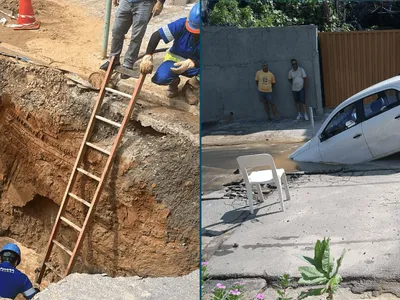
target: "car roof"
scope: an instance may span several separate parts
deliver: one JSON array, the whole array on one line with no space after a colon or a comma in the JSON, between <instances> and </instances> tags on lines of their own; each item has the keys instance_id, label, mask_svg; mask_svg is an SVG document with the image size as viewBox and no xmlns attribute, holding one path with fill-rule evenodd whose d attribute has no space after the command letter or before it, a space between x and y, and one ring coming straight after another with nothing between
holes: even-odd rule
<instances>
[{"instance_id":1,"label":"car roof","mask_svg":"<svg viewBox=\"0 0 400 300\"><path fill-rule=\"evenodd\" d=\"M378 83L367 88L357 93L338 105L329 115L324 122L318 131L317 136L326 127L327 123L331 120L333 115L334 115L343 108L365 97L383 90L391 89L392 88L396 89L400 91L400 76L396 76Z\"/></svg>"},{"instance_id":2,"label":"car roof","mask_svg":"<svg viewBox=\"0 0 400 300\"><path fill-rule=\"evenodd\" d=\"M378 83L367 88L357 93L346 100L337 106L337 109L341 110L340 109L360 99L372 94L376 93L380 91L385 90L392 88L396 88L396 89L400 90L400 76L396 76Z\"/></svg>"}]
</instances>

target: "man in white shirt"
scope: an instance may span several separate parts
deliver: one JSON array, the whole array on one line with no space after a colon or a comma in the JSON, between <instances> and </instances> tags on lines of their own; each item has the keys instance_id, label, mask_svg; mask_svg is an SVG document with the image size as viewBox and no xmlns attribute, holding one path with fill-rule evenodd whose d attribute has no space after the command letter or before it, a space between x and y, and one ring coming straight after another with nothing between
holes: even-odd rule
<instances>
[{"instance_id":1,"label":"man in white shirt","mask_svg":"<svg viewBox=\"0 0 400 300\"><path fill-rule=\"evenodd\" d=\"M300 120L303 116L301 112L302 108L304 112L304 119L309 120L306 110L305 97L305 89L307 85L307 77L305 72L303 68L299 67L296 59L291 59L292 68L289 72L288 77L289 81L292 85L292 91L298 114L296 120Z\"/></svg>"}]
</instances>

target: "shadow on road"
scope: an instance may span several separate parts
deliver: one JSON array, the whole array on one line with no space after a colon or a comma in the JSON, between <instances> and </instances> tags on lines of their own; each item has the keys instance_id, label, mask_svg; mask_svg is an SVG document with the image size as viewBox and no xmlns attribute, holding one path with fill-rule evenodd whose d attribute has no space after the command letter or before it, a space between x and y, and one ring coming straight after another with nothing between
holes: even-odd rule
<instances>
[{"instance_id":1,"label":"shadow on road","mask_svg":"<svg viewBox=\"0 0 400 300\"><path fill-rule=\"evenodd\" d=\"M234 209L223 214L220 219L221 221L202 227L202 236L213 237L220 236L240 226L244 223L249 221L258 222L258 218L270 215L273 215L282 212L280 208L275 211L271 211L261 214L257 213L263 209L271 209L275 204L280 205L280 201L268 204L260 203L254 205L254 214L250 214L248 205L238 208ZM227 228L221 228L219 231L212 228L217 227L223 225L228 225Z\"/></svg>"}]
</instances>

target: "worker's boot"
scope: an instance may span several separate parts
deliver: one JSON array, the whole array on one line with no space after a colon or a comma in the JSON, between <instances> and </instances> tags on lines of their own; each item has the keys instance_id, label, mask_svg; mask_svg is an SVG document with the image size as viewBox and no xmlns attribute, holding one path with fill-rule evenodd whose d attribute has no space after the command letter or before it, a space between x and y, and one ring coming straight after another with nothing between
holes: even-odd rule
<instances>
[{"instance_id":1,"label":"worker's boot","mask_svg":"<svg viewBox=\"0 0 400 300\"><path fill-rule=\"evenodd\" d=\"M172 98L176 97L178 94L178 88L180 81L180 77L178 77L174 79L171 84L169 84L167 91L167 97Z\"/></svg>"},{"instance_id":2,"label":"worker's boot","mask_svg":"<svg viewBox=\"0 0 400 300\"><path fill-rule=\"evenodd\" d=\"M104 64L100 66L100 69L106 71L107 71L109 66L110 62L108 59ZM114 67L120 66L120 60L119 56L116 56L114 60L113 68Z\"/></svg>"},{"instance_id":3,"label":"worker's boot","mask_svg":"<svg viewBox=\"0 0 400 300\"><path fill-rule=\"evenodd\" d=\"M186 102L191 105L195 105L199 103L199 92L200 84L196 77L192 77L186 82L182 90L185 96Z\"/></svg>"}]
</instances>

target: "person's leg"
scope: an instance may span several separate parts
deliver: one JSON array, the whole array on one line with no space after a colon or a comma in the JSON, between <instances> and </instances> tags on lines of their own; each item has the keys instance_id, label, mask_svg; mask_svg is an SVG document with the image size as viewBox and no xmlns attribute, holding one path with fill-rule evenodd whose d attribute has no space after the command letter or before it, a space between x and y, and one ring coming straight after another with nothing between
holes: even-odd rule
<instances>
[{"instance_id":1,"label":"person's leg","mask_svg":"<svg viewBox=\"0 0 400 300\"><path fill-rule=\"evenodd\" d=\"M309 120L307 113L307 109L305 99L305 90L303 87L299 92L299 102L300 102L303 109L304 115L303 113L304 117L305 120Z\"/></svg>"},{"instance_id":2,"label":"person's leg","mask_svg":"<svg viewBox=\"0 0 400 300\"><path fill-rule=\"evenodd\" d=\"M200 80L200 76L198 75L194 76L187 80L183 88L182 87L182 91L184 94L186 102L191 105L194 105L199 103L199 98Z\"/></svg>"},{"instance_id":3,"label":"person's leg","mask_svg":"<svg viewBox=\"0 0 400 300\"><path fill-rule=\"evenodd\" d=\"M259 101L262 102L265 108L265 109L267 116L267 120L270 120L269 108L268 103L266 97L266 93L264 92L258 91L258 93Z\"/></svg>"},{"instance_id":4,"label":"person's leg","mask_svg":"<svg viewBox=\"0 0 400 300\"><path fill-rule=\"evenodd\" d=\"M182 75L186 77L192 78L190 77L198 76L200 73L200 68L193 68L191 69L190 69L181 74Z\"/></svg>"},{"instance_id":5,"label":"person's leg","mask_svg":"<svg viewBox=\"0 0 400 300\"><path fill-rule=\"evenodd\" d=\"M299 115L300 113L301 115L301 107L300 102L297 101L296 104L296 109Z\"/></svg>"},{"instance_id":6,"label":"person's leg","mask_svg":"<svg viewBox=\"0 0 400 300\"><path fill-rule=\"evenodd\" d=\"M166 60L159 66L152 78L152 82L158 85L167 85L171 84L173 80L179 77L179 75L172 72L171 69L173 66L175 62L168 60Z\"/></svg>"},{"instance_id":7,"label":"person's leg","mask_svg":"<svg viewBox=\"0 0 400 300\"><path fill-rule=\"evenodd\" d=\"M278 121L279 118L276 106L274 102L274 101L273 97L272 92L268 92L267 94L266 92L266 99L272 111L275 120Z\"/></svg>"},{"instance_id":8,"label":"person's leg","mask_svg":"<svg viewBox=\"0 0 400 300\"><path fill-rule=\"evenodd\" d=\"M301 109L299 99L299 92L295 91L291 92L293 93L293 97L295 102L297 113L297 115L296 120L300 120L302 117L301 113Z\"/></svg>"},{"instance_id":9,"label":"person's leg","mask_svg":"<svg viewBox=\"0 0 400 300\"><path fill-rule=\"evenodd\" d=\"M268 120L272 119L270 117L270 111L268 101L264 100L263 103L264 101L264 105L267 116L267 120Z\"/></svg>"},{"instance_id":10,"label":"person's leg","mask_svg":"<svg viewBox=\"0 0 400 300\"><path fill-rule=\"evenodd\" d=\"M301 104L303 109L305 118L307 117L308 118L307 112L307 108L306 104L302 104L304 103Z\"/></svg>"},{"instance_id":11,"label":"person's leg","mask_svg":"<svg viewBox=\"0 0 400 300\"><path fill-rule=\"evenodd\" d=\"M275 120L279 120L279 115L275 104L274 103L270 103L272 111L274 115Z\"/></svg>"},{"instance_id":12,"label":"person's leg","mask_svg":"<svg viewBox=\"0 0 400 300\"><path fill-rule=\"evenodd\" d=\"M132 19L131 4L125 0L121 0L116 13L114 24L112 31L112 37L110 53L110 57L115 56L119 58L121 54L125 35L129 30L132 24Z\"/></svg>"},{"instance_id":13,"label":"person's leg","mask_svg":"<svg viewBox=\"0 0 400 300\"><path fill-rule=\"evenodd\" d=\"M167 96L171 98L177 96L178 92L178 86L180 82L180 80L179 75L172 72L171 69L173 66L175 62L166 60L158 68L151 80L152 80L152 82L158 85L168 85Z\"/></svg>"},{"instance_id":14,"label":"person's leg","mask_svg":"<svg viewBox=\"0 0 400 300\"><path fill-rule=\"evenodd\" d=\"M143 1L133 2L132 17L132 33L130 43L127 51L125 54L123 66L127 68L132 69L134 63L137 59L142 41L151 15L152 9L154 5L154 1L142 0Z\"/></svg>"}]
</instances>

